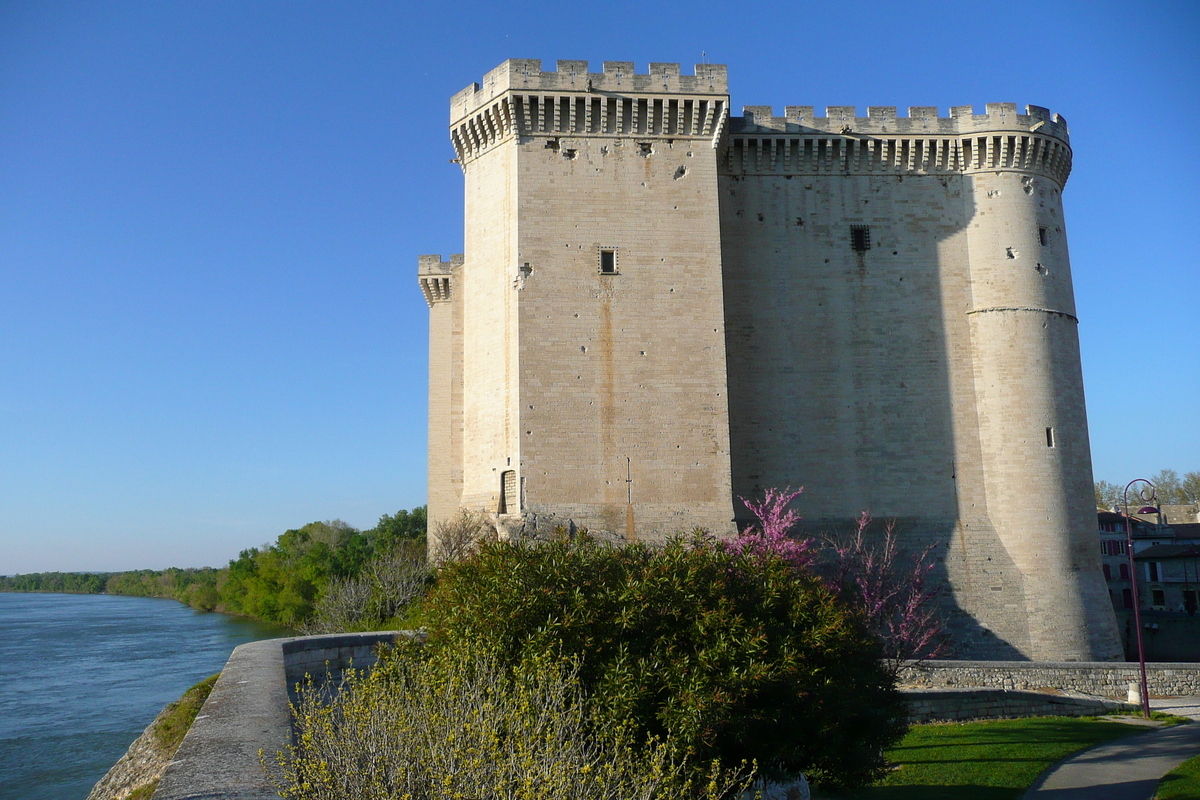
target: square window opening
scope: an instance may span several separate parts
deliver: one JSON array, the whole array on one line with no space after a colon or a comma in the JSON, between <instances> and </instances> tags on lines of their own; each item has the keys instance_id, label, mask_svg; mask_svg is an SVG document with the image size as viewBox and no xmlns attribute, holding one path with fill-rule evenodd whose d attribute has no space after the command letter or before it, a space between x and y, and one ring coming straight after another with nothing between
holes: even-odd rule
<instances>
[{"instance_id":1,"label":"square window opening","mask_svg":"<svg viewBox=\"0 0 1200 800\"><path fill-rule=\"evenodd\" d=\"M599 270L601 274L617 274L617 266L616 253L615 249L601 249L599 253Z\"/></svg>"},{"instance_id":2,"label":"square window opening","mask_svg":"<svg viewBox=\"0 0 1200 800\"><path fill-rule=\"evenodd\" d=\"M871 249L871 244L869 226L863 225L852 225L850 230L851 234L851 242L853 251L858 252L865 252Z\"/></svg>"}]
</instances>

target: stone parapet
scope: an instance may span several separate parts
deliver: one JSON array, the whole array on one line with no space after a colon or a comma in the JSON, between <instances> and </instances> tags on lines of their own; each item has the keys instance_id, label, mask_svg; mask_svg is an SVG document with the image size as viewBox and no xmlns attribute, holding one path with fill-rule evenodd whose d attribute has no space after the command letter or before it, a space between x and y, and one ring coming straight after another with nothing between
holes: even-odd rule
<instances>
[{"instance_id":1,"label":"stone parapet","mask_svg":"<svg viewBox=\"0 0 1200 800\"><path fill-rule=\"evenodd\" d=\"M555 71L543 71L541 59L508 59L485 75L482 84L473 83L453 96L451 102L451 124L461 120L508 91L525 93L552 92L556 94L567 92L609 94L699 94L724 95L728 93L727 66L722 64L696 64L692 75L681 74L680 63L650 63L648 73L637 74L634 62L604 62L600 73L589 72L589 63L585 61L558 60Z\"/></svg>"},{"instance_id":2,"label":"stone parapet","mask_svg":"<svg viewBox=\"0 0 1200 800\"><path fill-rule=\"evenodd\" d=\"M835 129L823 134L811 128L794 131L745 124L745 118L730 118L729 133L721 162L722 173L733 175L810 174L814 175L957 174L1001 170L1045 175L1062 187L1069 176L1073 155L1065 139L1026 130L1006 131L983 128L969 133L932 130L910 131L893 130L876 133Z\"/></svg>"},{"instance_id":3,"label":"stone parapet","mask_svg":"<svg viewBox=\"0 0 1200 800\"><path fill-rule=\"evenodd\" d=\"M824 116L818 116L813 106L787 106L783 117L775 116L773 106L743 106L743 117L734 117L730 119L732 133L836 133L858 135L965 135L994 131L1031 132L1054 137L1069 144L1069 130L1065 118L1040 106L1026 104L1024 113L1018 112L1016 103L987 103L985 114L975 114L972 106L951 107L948 117L940 117L938 107L909 107L907 116L898 115L896 107L868 107L866 116L857 116L857 107L826 107Z\"/></svg>"},{"instance_id":4,"label":"stone parapet","mask_svg":"<svg viewBox=\"0 0 1200 800\"><path fill-rule=\"evenodd\" d=\"M272 755L290 742L292 735L289 688L309 674L319 681L338 676L347 666L368 667L375 663L377 646L394 642L398 637L419 635L409 630L261 640L235 648L212 691L160 781L152 800L267 800L278 797L261 766L260 750L270 762Z\"/></svg>"}]
</instances>

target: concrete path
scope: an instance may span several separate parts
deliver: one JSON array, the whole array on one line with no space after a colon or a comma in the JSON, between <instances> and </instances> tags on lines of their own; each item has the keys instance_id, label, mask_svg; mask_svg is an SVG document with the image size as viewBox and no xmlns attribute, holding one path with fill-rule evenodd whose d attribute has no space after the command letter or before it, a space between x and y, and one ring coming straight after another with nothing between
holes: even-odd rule
<instances>
[{"instance_id":1,"label":"concrete path","mask_svg":"<svg viewBox=\"0 0 1200 800\"><path fill-rule=\"evenodd\" d=\"M1161 777L1182 762L1200 754L1200 697L1151 700L1151 708L1195 719L1195 723L1156 730L1100 745L1065 760L1043 774L1024 796L1024 800L1151 800Z\"/></svg>"}]
</instances>

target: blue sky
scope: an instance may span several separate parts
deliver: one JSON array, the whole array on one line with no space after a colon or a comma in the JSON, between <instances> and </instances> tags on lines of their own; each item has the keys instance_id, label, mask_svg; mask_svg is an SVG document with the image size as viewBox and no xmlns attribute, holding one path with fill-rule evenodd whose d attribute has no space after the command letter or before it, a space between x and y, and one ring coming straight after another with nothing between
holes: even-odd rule
<instances>
[{"instance_id":1,"label":"blue sky","mask_svg":"<svg viewBox=\"0 0 1200 800\"><path fill-rule=\"evenodd\" d=\"M1200 470L1200 247L1200 6L1193 2L825 3L499 3L167 2L44 3L0 1L0 572L217 565L293 526L331 517L369 528L380 515L425 502L426 310L414 280L417 254L462 251L461 180L446 134L449 97L506 58L607 60L663 61L727 63L733 104L898 106L1035 103L1067 117L1076 164L1064 197L1078 305L1096 477L1121 482L1159 469Z\"/></svg>"}]
</instances>

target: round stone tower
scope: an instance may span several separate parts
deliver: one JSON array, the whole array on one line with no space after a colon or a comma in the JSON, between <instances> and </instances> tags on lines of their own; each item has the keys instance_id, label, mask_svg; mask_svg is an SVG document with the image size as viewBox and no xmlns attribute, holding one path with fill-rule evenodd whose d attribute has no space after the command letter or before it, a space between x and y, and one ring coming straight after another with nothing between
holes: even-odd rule
<instances>
[{"instance_id":1,"label":"round stone tower","mask_svg":"<svg viewBox=\"0 0 1200 800\"><path fill-rule=\"evenodd\" d=\"M1011 104L988 104L987 115L996 131L976 131L963 148L969 201L974 204L967 231L970 277L969 317L984 491L988 516L1023 579L1029 654L1034 659L1083 660L1119 658L1120 646L1095 547L1096 518L1091 486L1092 474L1073 293L1060 195L1071 165L1066 121L1034 106L1022 118L1036 123L1016 131L1017 111Z\"/></svg>"}]
</instances>

